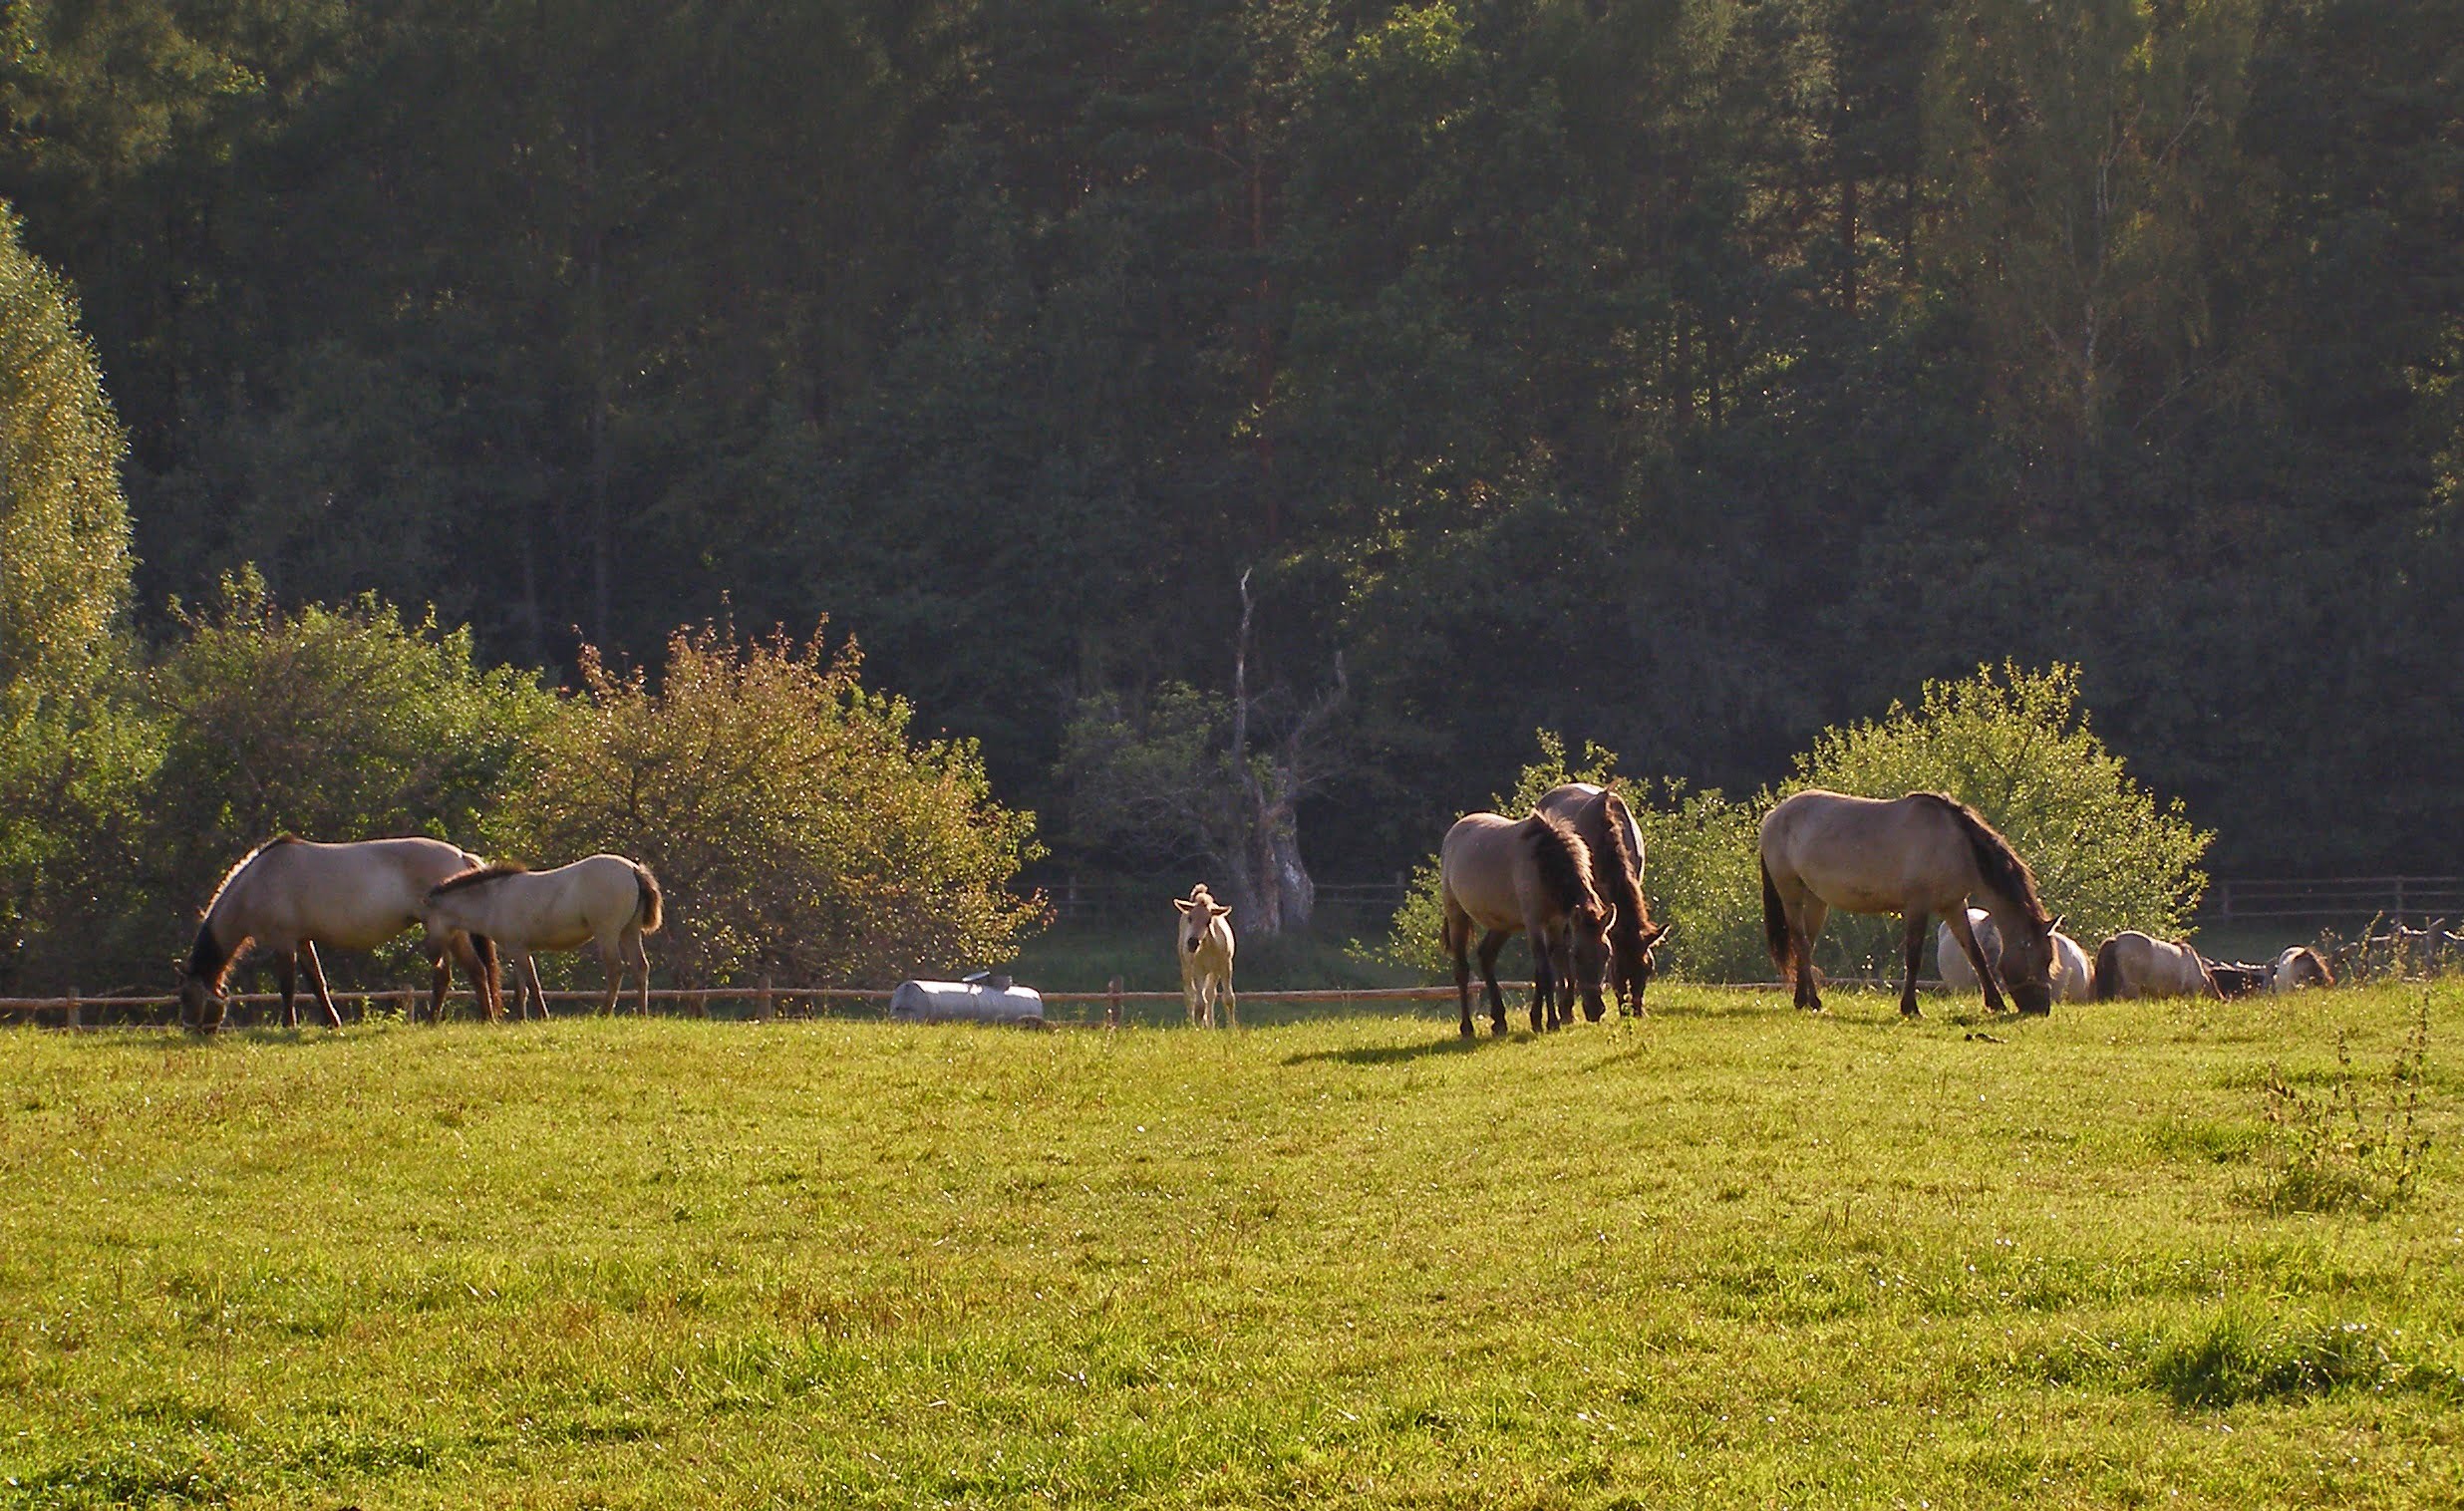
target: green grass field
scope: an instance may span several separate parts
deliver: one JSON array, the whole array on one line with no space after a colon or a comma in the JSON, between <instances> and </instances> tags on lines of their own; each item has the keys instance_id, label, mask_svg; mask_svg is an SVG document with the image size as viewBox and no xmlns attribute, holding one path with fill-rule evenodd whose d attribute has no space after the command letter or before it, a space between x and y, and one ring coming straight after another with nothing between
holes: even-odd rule
<instances>
[{"instance_id":1,"label":"green grass field","mask_svg":"<svg viewBox=\"0 0 2464 1511\"><path fill-rule=\"evenodd\" d=\"M161 1032L0 1033L0 1505L483 1506L1395 1506L2440 1504L2464 1497L2464 1218L2455 1153L2464 990L2436 996L2419 1124L2437 1138L2392 1209L2284 1210L2291 1157L2349 1158L2265 1120L2270 1064L2313 1098L2333 1094L2339 1027L2373 1118L2422 993L2392 989L2276 1001L2065 1008L2047 1023L1898 1022L1887 997L1837 994L1832 1017L1801 1019L1772 994L1658 988L1654 1019L1459 1046L1450 1016L1333 1018L1220 1035L663 1020L239 1033L203 1045Z\"/></svg>"}]
</instances>

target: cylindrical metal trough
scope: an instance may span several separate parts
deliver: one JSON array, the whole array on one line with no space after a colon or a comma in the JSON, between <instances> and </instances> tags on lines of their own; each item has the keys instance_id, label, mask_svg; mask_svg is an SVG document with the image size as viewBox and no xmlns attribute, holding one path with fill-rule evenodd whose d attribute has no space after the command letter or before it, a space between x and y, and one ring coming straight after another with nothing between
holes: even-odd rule
<instances>
[{"instance_id":1,"label":"cylindrical metal trough","mask_svg":"<svg viewBox=\"0 0 2464 1511\"><path fill-rule=\"evenodd\" d=\"M889 1012L892 1019L923 1022L965 1022L1043 1026L1045 1020L1043 999L1036 990L1003 981L999 987L987 982L902 981L890 997Z\"/></svg>"}]
</instances>

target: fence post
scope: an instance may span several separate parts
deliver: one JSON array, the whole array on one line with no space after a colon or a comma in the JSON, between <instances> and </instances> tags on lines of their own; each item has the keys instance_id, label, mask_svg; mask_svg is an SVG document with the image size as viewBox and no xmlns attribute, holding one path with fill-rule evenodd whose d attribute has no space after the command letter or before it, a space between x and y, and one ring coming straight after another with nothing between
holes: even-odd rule
<instances>
[{"instance_id":1,"label":"fence post","mask_svg":"<svg viewBox=\"0 0 2464 1511\"><path fill-rule=\"evenodd\" d=\"M68 995L64 1001L64 1016L63 1025L65 1029L76 1030L82 1026L82 1012L79 989L72 984L68 989Z\"/></svg>"},{"instance_id":2,"label":"fence post","mask_svg":"<svg viewBox=\"0 0 2464 1511\"><path fill-rule=\"evenodd\" d=\"M1115 976L1108 981L1105 1026L1107 1030L1117 1030L1120 1024L1122 984L1121 977Z\"/></svg>"},{"instance_id":3,"label":"fence post","mask_svg":"<svg viewBox=\"0 0 2464 1511\"><path fill-rule=\"evenodd\" d=\"M766 974L761 980L755 1007L756 1021L770 1022L774 1015L773 978Z\"/></svg>"},{"instance_id":4,"label":"fence post","mask_svg":"<svg viewBox=\"0 0 2464 1511\"><path fill-rule=\"evenodd\" d=\"M2394 912L2398 921L2406 912L2405 878L2399 875L2393 879Z\"/></svg>"}]
</instances>

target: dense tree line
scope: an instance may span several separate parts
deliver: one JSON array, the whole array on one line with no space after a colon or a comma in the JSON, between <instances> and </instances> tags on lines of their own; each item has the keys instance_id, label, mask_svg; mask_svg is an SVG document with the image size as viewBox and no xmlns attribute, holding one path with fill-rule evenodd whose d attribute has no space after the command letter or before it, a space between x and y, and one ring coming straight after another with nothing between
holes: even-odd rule
<instances>
[{"instance_id":1,"label":"dense tree line","mask_svg":"<svg viewBox=\"0 0 2464 1511\"><path fill-rule=\"evenodd\" d=\"M495 659L575 675L581 640L650 657L679 622L833 622L933 728L976 739L1015 799L1073 796L1056 843L1113 853L1070 731L1175 729L1231 699L1241 569L1258 569L1247 700L1304 710L1349 687L1315 754L1300 839L1317 867L1381 875L1422 852L1448 816L1511 779L1538 726L1621 752L1626 768L1751 791L1814 733L1993 659L2075 663L2104 737L2218 834L2218 866L2450 868L2464 829L2460 488L2464 488L2464 9L2444 0L1434 0L1423 7L1322 0L22 0L0 12L0 192L77 291L123 421L146 625L250 561L279 601L431 603Z\"/></svg>"}]
</instances>

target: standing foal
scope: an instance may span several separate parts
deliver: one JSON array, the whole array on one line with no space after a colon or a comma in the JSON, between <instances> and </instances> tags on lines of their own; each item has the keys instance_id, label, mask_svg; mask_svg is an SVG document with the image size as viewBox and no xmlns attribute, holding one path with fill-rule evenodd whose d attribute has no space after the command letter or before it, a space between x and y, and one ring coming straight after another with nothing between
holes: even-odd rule
<instances>
[{"instance_id":1,"label":"standing foal","mask_svg":"<svg viewBox=\"0 0 2464 1511\"><path fill-rule=\"evenodd\" d=\"M1197 1026L1202 1016L1206 1027L1214 1027L1214 1000L1220 988L1229 1026L1237 1029L1237 1000L1232 984L1235 941L1229 921L1230 907L1215 902L1205 884L1198 884L1187 899L1174 899L1174 905L1181 915L1177 932L1177 951L1190 1025Z\"/></svg>"}]
</instances>

